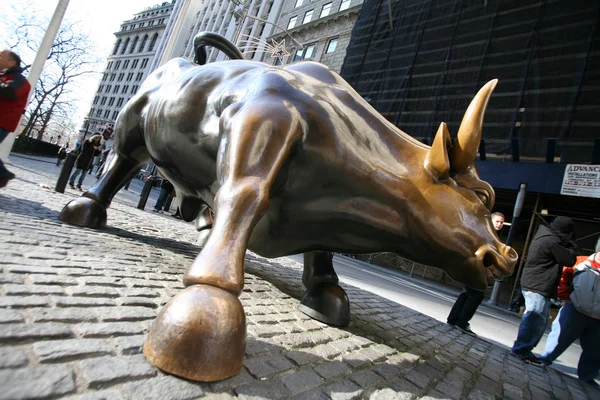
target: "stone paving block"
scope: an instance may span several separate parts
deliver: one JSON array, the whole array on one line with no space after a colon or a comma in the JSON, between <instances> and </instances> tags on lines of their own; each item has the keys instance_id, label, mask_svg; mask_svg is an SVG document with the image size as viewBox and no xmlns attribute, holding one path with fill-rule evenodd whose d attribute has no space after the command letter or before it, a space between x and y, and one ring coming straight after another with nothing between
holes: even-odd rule
<instances>
[{"instance_id":1,"label":"stone paving block","mask_svg":"<svg viewBox=\"0 0 600 400\"><path fill-rule=\"evenodd\" d=\"M95 321L96 317L89 309L83 308L36 308L27 310L31 318L31 320L35 322L69 322L74 323Z\"/></svg>"},{"instance_id":2,"label":"stone paving block","mask_svg":"<svg viewBox=\"0 0 600 400\"><path fill-rule=\"evenodd\" d=\"M368 369L361 370L354 372L348 376L348 379L358 384L361 388L366 389L376 386L384 382L383 378L372 371Z\"/></svg>"},{"instance_id":3,"label":"stone paving block","mask_svg":"<svg viewBox=\"0 0 600 400\"><path fill-rule=\"evenodd\" d=\"M60 338L68 337L72 335L72 332L69 324L57 323L40 323L38 324L4 324L0 325L0 341L4 342L13 341L18 341L22 342L33 339Z\"/></svg>"},{"instance_id":4,"label":"stone paving block","mask_svg":"<svg viewBox=\"0 0 600 400\"><path fill-rule=\"evenodd\" d=\"M71 286L75 286L79 284L75 278L69 276L61 275L51 275L36 274L28 276L27 280L31 283L37 285L52 285ZM59 272L64 273L62 270Z\"/></svg>"},{"instance_id":5,"label":"stone paving block","mask_svg":"<svg viewBox=\"0 0 600 400\"><path fill-rule=\"evenodd\" d=\"M291 392L294 395L313 389L319 386L324 383L324 379L312 371L301 371L284 374L280 378L283 383Z\"/></svg>"},{"instance_id":6,"label":"stone paving block","mask_svg":"<svg viewBox=\"0 0 600 400\"><path fill-rule=\"evenodd\" d=\"M88 323L78 324L73 327L73 329L79 336L90 337L97 337L118 336L142 334L143 330L141 326L134 322L116 322L114 323Z\"/></svg>"},{"instance_id":7,"label":"stone paving block","mask_svg":"<svg viewBox=\"0 0 600 400\"><path fill-rule=\"evenodd\" d=\"M467 399L468 400L493 400L496 398L495 397L478 389L474 389L468 394ZM506 395L504 398L507 399Z\"/></svg>"},{"instance_id":8,"label":"stone paving block","mask_svg":"<svg viewBox=\"0 0 600 400\"><path fill-rule=\"evenodd\" d=\"M249 373L257 378L263 378L286 371L295 369L294 365L287 359L281 355L268 355L266 356L260 356L245 360L244 365L248 369Z\"/></svg>"},{"instance_id":9,"label":"stone paving block","mask_svg":"<svg viewBox=\"0 0 600 400\"><path fill-rule=\"evenodd\" d=\"M27 354L23 348L18 347L0 347L0 369L21 367L26 366L29 362ZM0 391L0 397L2 396Z\"/></svg>"},{"instance_id":10,"label":"stone paving block","mask_svg":"<svg viewBox=\"0 0 600 400\"><path fill-rule=\"evenodd\" d=\"M314 370L322 377L327 380L341 376L347 375L351 371L347 364L343 362L338 360L326 362L315 367Z\"/></svg>"},{"instance_id":11,"label":"stone paving block","mask_svg":"<svg viewBox=\"0 0 600 400\"><path fill-rule=\"evenodd\" d=\"M137 306L151 308L153 309L159 307L156 301L150 298L144 297L123 297L121 298L117 298L116 301L117 305L122 306Z\"/></svg>"},{"instance_id":12,"label":"stone paving block","mask_svg":"<svg viewBox=\"0 0 600 400\"><path fill-rule=\"evenodd\" d=\"M462 388L458 388L449 384L445 381L440 381L442 382L438 382L435 388L438 391L445 394L448 397L454 400L458 400L461 398L462 392Z\"/></svg>"},{"instance_id":13,"label":"stone paving block","mask_svg":"<svg viewBox=\"0 0 600 400\"><path fill-rule=\"evenodd\" d=\"M91 307L114 306L116 301L110 298L72 297L53 297L52 300L57 307Z\"/></svg>"},{"instance_id":14,"label":"stone paving block","mask_svg":"<svg viewBox=\"0 0 600 400\"><path fill-rule=\"evenodd\" d=\"M293 361L296 365L301 366L308 364L313 364L321 362L323 360L321 356L304 351L289 351L282 353L285 357Z\"/></svg>"},{"instance_id":15,"label":"stone paving block","mask_svg":"<svg viewBox=\"0 0 600 400\"><path fill-rule=\"evenodd\" d=\"M311 349L311 352L318 356L323 358L324 359L333 359L339 356L339 355L343 353L331 344L323 344L316 346Z\"/></svg>"},{"instance_id":16,"label":"stone paving block","mask_svg":"<svg viewBox=\"0 0 600 400\"><path fill-rule=\"evenodd\" d=\"M91 391L83 394L64 397L63 400L126 400L118 390L110 389L108 390Z\"/></svg>"},{"instance_id":17,"label":"stone paving block","mask_svg":"<svg viewBox=\"0 0 600 400\"><path fill-rule=\"evenodd\" d=\"M113 351L113 347L106 339L69 339L65 340L57 340L36 342L33 346L33 351L38 360L43 363L65 361L79 358L104 355L110 355Z\"/></svg>"},{"instance_id":18,"label":"stone paving block","mask_svg":"<svg viewBox=\"0 0 600 400\"><path fill-rule=\"evenodd\" d=\"M156 368L148 363L143 355L130 356L106 357L90 359L81 361L81 365L83 376L90 388L96 388L108 384L112 384L124 381L151 377L157 374Z\"/></svg>"},{"instance_id":19,"label":"stone paving block","mask_svg":"<svg viewBox=\"0 0 600 400\"><path fill-rule=\"evenodd\" d=\"M360 398L364 390L362 389L354 383L348 380L340 380L342 381L337 381L323 388L322 390L327 396L333 400L351 400Z\"/></svg>"},{"instance_id":20,"label":"stone paving block","mask_svg":"<svg viewBox=\"0 0 600 400\"><path fill-rule=\"evenodd\" d=\"M123 280L125 284L130 287L137 288L143 287L144 288L163 288L164 286L162 282L163 281L157 281L141 279L133 279L127 278Z\"/></svg>"},{"instance_id":21,"label":"stone paving block","mask_svg":"<svg viewBox=\"0 0 600 400\"><path fill-rule=\"evenodd\" d=\"M146 335L136 335L132 336L128 336L120 337L114 339L119 349L123 355L129 355L140 354L146 339Z\"/></svg>"},{"instance_id":22,"label":"stone paving block","mask_svg":"<svg viewBox=\"0 0 600 400\"><path fill-rule=\"evenodd\" d=\"M63 365L58 365L50 367L30 368L3 370L0 371L0 396L5 399L17 400L24 399L41 399L52 398L74 392L76 389L74 373L71 368Z\"/></svg>"},{"instance_id":23,"label":"stone paving block","mask_svg":"<svg viewBox=\"0 0 600 400\"><path fill-rule=\"evenodd\" d=\"M5 283L20 284L24 283L24 281L21 275L13 274L8 274L0 273L0 283Z\"/></svg>"},{"instance_id":24,"label":"stone paving block","mask_svg":"<svg viewBox=\"0 0 600 400\"><path fill-rule=\"evenodd\" d=\"M119 294L115 288L97 287L78 286L76 287L70 287L66 288L66 292L72 296L93 297L109 297L107 298L119 297Z\"/></svg>"},{"instance_id":25,"label":"stone paving block","mask_svg":"<svg viewBox=\"0 0 600 400\"><path fill-rule=\"evenodd\" d=\"M243 385L234 389L235 394L241 399L255 400L262 399L276 399L289 397L291 394L290 390L277 380L270 380Z\"/></svg>"},{"instance_id":26,"label":"stone paving block","mask_svg":"<svg viewBox=\"0 0 600 400\"><path fill-rule=\"evenodd\" d=\"M102 320L107 322L116 321L139 321L149 319L153 319L157 316L155 311L146 307L120 306L121 307L100 308L94 310L95 314Z\"/></svg>"},{"instance_id":27,"label":"stone paving block","mask_svg":"<svg viewBox=\"0 0 600 400\"><path fill-rule=\"evenodd\" d=\"M398 392L390 388L380 389L375 391L369 396L369 400L409 400L413 398L413 394L410 393Z\"/></svg>"},{"instance_id":28,"label":"stone paving block","mask_svg":"<svg viewBox=\"0 0 600 400\"><path fill-rule=\"evenodd\" d=\"M10 265L7 270L12 273L25 274L57 274L58 270L54 268L50 267L39 266L33 265Z\"/></svg>"},{"instance_id":29,"label":"stone paving block","mask_svg":"<svg viewBox=\"0 0 600 400\"><path fill-rule=\"evenodd\" d=\"M36 307L49 306L49 301L46 297L40 296L25 296L27 297L19 296L0 296L0 308L13 308Z\"/></svg>"},{"instance_id":30,"label":"stone paving block","mask_svg":"<svg viewBox=\"0 0 600 400\"><path fill-rule=\"evenodd\" d=\"M195 383L168 376L163 376L125 384L123 390L131 400L186 400L197 399L203 396L204 392L203 388L208 386L205 384Z\"/></svg>"},{"instance_id":31,"label":"stone paving block","mask_svg":"<svg viewBox=\"0 0 600 400\"><path fill-rule=\"evenodd\" d=\"M154 289L140 288L118 288L117 291L120 297L147 297L149 298L160 297L161 295L160 291Z\"/></svg>"},{"instance_id":32,"label":"stone paving block","mask_svg":"<svg viewBox=\"0 0 600 400\"><path fill-rule=\"evenodd\" d=\"M115 277L97 276L93 276L95 277L90 277L80 278L80 281L86 286L92 286L113 287L122 287L126 286L125 282L121 278Z\"/></svg>"},{"instance_id":33,"label":"stone paving block","mask_svg":"<svg viewBox=\"0 0 600 400\"><path fill-rule=\"evenodd\" d=\"M23 322L24 320L23 316L22 315L18 310L4 309L0 309L0 324L8 323Z\"/></svg>"}]
</instances>

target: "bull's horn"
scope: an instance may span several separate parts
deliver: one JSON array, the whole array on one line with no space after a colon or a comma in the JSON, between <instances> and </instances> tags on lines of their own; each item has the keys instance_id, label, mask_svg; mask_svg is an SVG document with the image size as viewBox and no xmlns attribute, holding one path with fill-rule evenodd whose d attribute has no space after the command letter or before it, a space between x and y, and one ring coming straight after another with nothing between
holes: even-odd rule
<instances>
[{"instance_id":1,"label":"bull's horn","mask_svg":"<svg viewBox=\"0 0 600 400\"><path fill-rule=\"evenodd\" d=\"M467 170L473 163L478 150L481 138L483 121L488 102L498 81L499 80L495 79L489 82L479 90L467 109L464 116L459 129L456 142L450 151L450 163L454 171L463 172Z\"/></svg>"},{"instance_id":2,"label":"bull's horn","mask_svg":"<svg viewBox=\"0 0 600 400\"><path fill-rule=\"evenodd\" d=\"M446 124L441 122L429 152L426 157L424 165L427 171L436 179L444 179L449 177L450 165L448 155L448 148L451 144L450 134Z\"/></svg>"}]
</instances>

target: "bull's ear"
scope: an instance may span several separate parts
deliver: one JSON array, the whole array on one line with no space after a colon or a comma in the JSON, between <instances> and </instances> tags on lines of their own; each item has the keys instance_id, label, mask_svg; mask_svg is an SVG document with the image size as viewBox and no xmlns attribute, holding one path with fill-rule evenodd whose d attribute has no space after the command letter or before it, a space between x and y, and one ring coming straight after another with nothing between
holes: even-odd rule
<instances>
[{"instance_id":1,"label":"bull's ear","mask_svg":"<svg viewBox=\"0 0 600 400\"><path fill-rule=\"evenodd\" d=\"M448 149L452 144L447 126L445 123L441 123L429 152L426 157L424 166L435 179L442 180L449 177L450 165L448 154Z\"/></svg>"}]
</instances>

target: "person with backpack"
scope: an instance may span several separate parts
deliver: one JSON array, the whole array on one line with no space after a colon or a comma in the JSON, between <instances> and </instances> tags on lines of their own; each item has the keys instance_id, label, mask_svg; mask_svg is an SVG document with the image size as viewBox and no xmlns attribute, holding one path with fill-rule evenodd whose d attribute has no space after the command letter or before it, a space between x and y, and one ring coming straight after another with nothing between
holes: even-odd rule
<instances>
[{"instance_id":1,"label":"person with backpack","mask_svg":"<svg viewBox=\"0 0 600 400\"><path fill-rule=\"evenodd\" d=\"M595 380L600 372L600 238L596 244L595 253L586 260L572 268L564 268L561 282L563 287L570 287L569 296L560 310L553 324L546 343L545 349L540 358L543 364L551 365L576 339L580 340L582 351L578 364L577 373L579 379L593 386L599 387ZM559 296L562 290L559 286Z\"/></svg>"}]
</instances>

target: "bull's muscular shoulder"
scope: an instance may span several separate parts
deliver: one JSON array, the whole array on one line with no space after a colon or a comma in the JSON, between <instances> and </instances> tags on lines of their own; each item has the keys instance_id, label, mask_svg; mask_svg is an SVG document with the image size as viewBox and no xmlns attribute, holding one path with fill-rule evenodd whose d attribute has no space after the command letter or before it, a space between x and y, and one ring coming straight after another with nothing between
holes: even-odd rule
<instances>
[{"instance_id":1,"label":"bull's muscular shoulder","mask_svg":"<svg viewBox=\"0 0 600 400\"><path fill-rule=\"evenodd\" d=\"M326 66L320 63L308 61L306 62L301 62L290 65L285 67L286 71L287 70L298 72L307 75L324 83L329 84L338 84L343 81L336 73Z\"/></svg>"}]
</instances>

